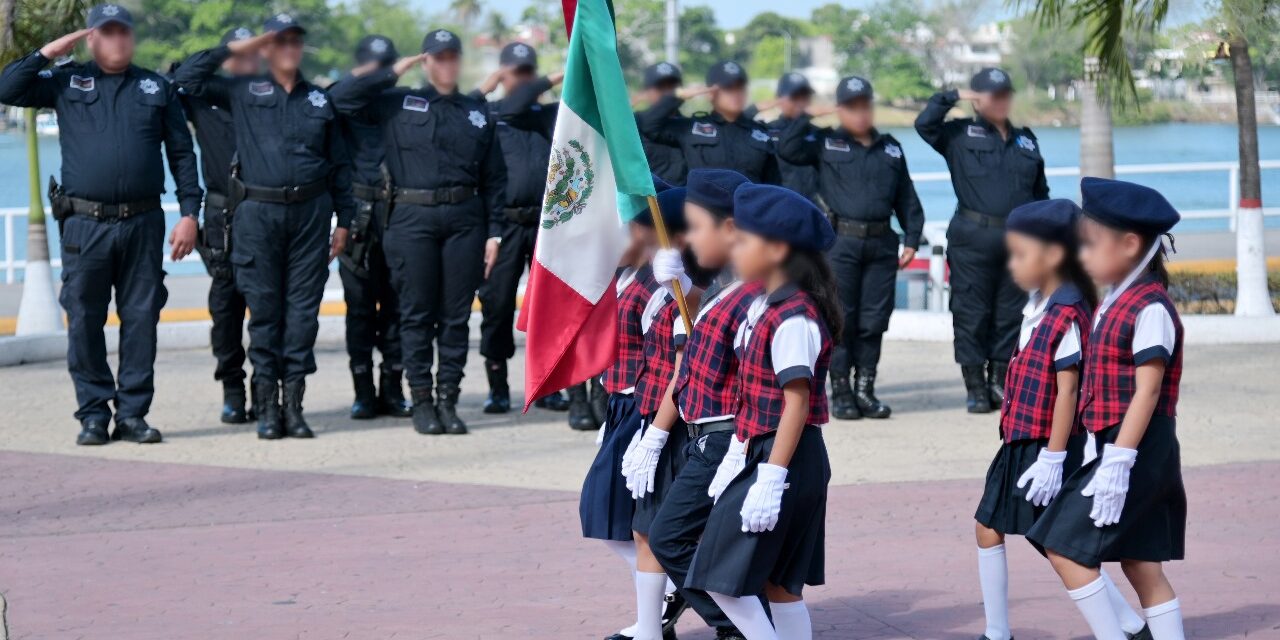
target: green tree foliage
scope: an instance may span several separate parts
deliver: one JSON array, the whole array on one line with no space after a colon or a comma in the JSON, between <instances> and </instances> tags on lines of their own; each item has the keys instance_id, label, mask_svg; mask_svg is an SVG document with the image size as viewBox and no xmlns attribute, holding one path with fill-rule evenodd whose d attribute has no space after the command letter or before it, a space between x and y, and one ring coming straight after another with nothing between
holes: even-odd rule
<instances>
[{"instance_id":1,"label":"green tree foliage","mask_svg":"<svg viewBox=\"0 0 1280 640\"><path fill-rule=\"evenodd\" d=\"M1056 87L1060 98L1067 86L1080 77L1084 66L1084 33L1081 27L1068 27L1060 29L1042 29L1033 18L1023 17L1012 22L1013 42L1013 52L1007 59L1006 66L1018 86L1039 88Z\"/></svg>"},{"instance_id":2,"label":"green tree foliage","mask_svg":"<svg viewBox=\"0 0 1280 640\"><path fill-rule=\"evenodd\" d=\"M89 3L85 0L0 0L0 64L5 64L42 46L52 40L83 27L85 14Z\"/></svg>"},{"instance_id":3,"label":"green tree foliage","mask_svg":"<svg viewBox=\"0 0 1280 640\"><path fill-rule=\"evenodd\" d=\"M871 79L878 95L889 100L904 99L916 100L926 98L934 91L926 64L929 53L922 44L914 41L914 35L921 30L936 28L935 20L917 3L910 0L884 0L864 10L844 7L834 3L821 6L813 11L811 22L818 33L830 37L838 54L843 57L842 73L860 75Z\"/></svg>"}]
</instances>

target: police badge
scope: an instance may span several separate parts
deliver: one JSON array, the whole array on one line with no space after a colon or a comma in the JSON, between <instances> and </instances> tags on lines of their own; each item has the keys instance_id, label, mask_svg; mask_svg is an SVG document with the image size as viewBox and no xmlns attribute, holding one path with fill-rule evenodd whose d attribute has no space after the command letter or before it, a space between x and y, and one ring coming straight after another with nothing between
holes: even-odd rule
<instances>
[{"instance_id":1,"label":"police badge","mask_svg":"<svg viewBox=\"0 0 1280 640\"><path fill-rule=\"evenodd\" d=\"M753 129L751 135L753 139L762 142L767 142L771 140L770 136L765 132L758 129Z\"/></svg>"},{"instance_id":2,"label":"police badge","mask_svg":"<svg viewBox=\"0 0 1280 640\"><path fill-rule=\"evenodd\" d=\"M372 53L379 54L384 54L387 50L387 41L379 38L372 40L369 44L369 48Z\"/></svg>"},{"instance_id":3,"label":"police badge","mask_svg":"<svg viewBox=\"0 0 1280 640\"><path fill-rule=\"evenodd\" d=\"M149 78L145 78L139 82L138 86L142 93L149 95L154 95L159 92L160 88L159 84L153 79Z\"/></svg>"},{"instance_id":4,"label":"police badge","mask_svg":"<svg viewBox=\"0 0 1280 640\"><path fill-rule=\"evenodd\" d=\"M484 128L487 122L485 115L481 112L477 110L471 110L468 116L470 123L477 128Z\"/></svg>"},{"instance_id":5,"label":"police badge","mask_svg":"<svg viewBox=\"0 0 1280 640\"><path fill-rule=\"evenodd\" d=\"M1036 151L1036 144L1034 140L1027 136L1023 135L1019 135L1016 141L1019 147L1029 151Z\"/></svg>"},{"instance_id":6,"label":"police badge","mask_svg":"<svg viewBox=\"0 0 1280 640\"><path fill-rule=\"evenodd\" d=\"M895 144L886 144L884 148L885 153L892 158L899 159L903 157L903 153L901 148Z\"/></svg>"},{"instance_id":7,"label":"police badge","mask_svg":"<svg viewBox=\"0 0 1280 640\"><path fill-rule=\"evenodd\" d=\"M327 105L327 97L323 92L313 89L307 96L308 101L316 108L322 108Z\"/></svg>"}]
</instances>

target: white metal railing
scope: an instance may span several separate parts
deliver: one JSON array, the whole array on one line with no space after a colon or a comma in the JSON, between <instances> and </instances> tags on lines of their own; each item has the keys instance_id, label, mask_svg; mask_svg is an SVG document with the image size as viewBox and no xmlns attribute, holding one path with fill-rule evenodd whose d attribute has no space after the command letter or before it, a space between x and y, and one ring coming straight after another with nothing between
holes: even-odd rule
<instances>
[{"instance_id":1,"label":"white metal railing","mask_svg":"<svg viewBox=\"0 0 1280 640\"><path fill-rule=\"evenodd\" d=\"M1239 192L1238 186L1239 168L1237 161L1208 162L1153 164L1134 164L1116 165L1115 170L1117 175L1189 173L1214 173L1223 172L1227 174L1227 202L1224 208L1179 211L1184 220L1209 219L1227 219L1233 231L1238 210ZM28 214L27 208L23 207L0 208L4 232L3 254L0 258L0 266L4 271L4 283L11 284L16 281L17 272L24 269L26 262L16 258L15 220L25 220ZM949 171L913 172L912 177L915 182L937 182L950 180ZM1078 176L1080 172L1079 167L1055 167L1045 169L1048 177ZM1262 170L1280 169L1280 160L1264 160L1259 163ZM162 205L166 213L177 213L178 203L167 202ZM193 253L180 261L184 263L199 263L199 256ZM1280 216L1280 208L1265 208L1264 216ZM61 266L61 259L53 258L52 265L56 268ZM940 244L940 238L929 237L931 244ZM163 261L170 263L167 252Z\"/></svg>"}]
</instances>

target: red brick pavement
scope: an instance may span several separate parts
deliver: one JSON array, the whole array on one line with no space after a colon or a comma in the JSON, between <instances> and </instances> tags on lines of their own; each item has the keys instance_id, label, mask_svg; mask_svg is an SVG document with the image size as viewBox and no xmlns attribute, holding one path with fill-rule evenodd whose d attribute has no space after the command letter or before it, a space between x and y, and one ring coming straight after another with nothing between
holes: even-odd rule
<instances>
[{"instance_id":1,"label":"red brick pavement","mask_svg":"<svg viewBox=\"0 0 1280 640\"><path fill-rule=\"evenodd\" d=\"M316 474L141 463L35 454L0 453L0 586L7 598L13 639L76 639L484 638L595 639L625 624L630 607L629 577L615 556L578 536L575 494ZM808 593L818 639L902 638L972 640L982 629L970 520L980 481L949 481L837 487L831 492L827 584ZM1280 500L1274 490L1280 463L1258 463L1187 470L1193 512L1187 561L1169 570L1185 605L1189 635L1199 638L1280 638ZM1011 544L1014 626L1019 639L1082 637L1087 631L1047 566L1028 546ZM710 638L691 615L681 623L682 638L699 640Z\"/></svg>"}]
</instances>

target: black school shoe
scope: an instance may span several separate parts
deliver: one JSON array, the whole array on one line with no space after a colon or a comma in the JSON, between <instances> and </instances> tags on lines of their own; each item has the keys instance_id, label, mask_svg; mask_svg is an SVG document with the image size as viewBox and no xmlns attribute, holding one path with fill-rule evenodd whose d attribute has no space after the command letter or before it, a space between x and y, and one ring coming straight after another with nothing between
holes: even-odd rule
<instances>
[{"instance_id":1,"label":"black school shoe","mask_svg":"<svg viewBox=\"0 0 1280 640\"><path fill-rule=\"evenodd\" d=\"M674 630L675 626L683 612L689 608L689 605L685 598L678 591L665 595L666 603L662 617L664 638L668 632L674 634Z\"/></svg>"},{"instance_id":2,"label":"black school shoe","mask_svg":"<svg viewBox=\"0 0 1280 640\"><path fill-rule=\"evenodd\" d=\"M76 444L82 446L96 446L109 444L110 440L106 419L98 418L87 418L82 423L82 431L77 435Z\"/></svg>"},{"instance_id":3,"label":"black school shoe","mask_svg":"<svg viewBox=\"0 0 1280 640\"><path fill-rule=\"evenodd\" d=\"M633 636L628 636L620 633L616 633L607 637L603 640L634 640ZM672 630L668 632L664 632L663 640L678 640L675 630Z\"/></svg>"},{"instance_id":4,"label":"black school shoe","mask_svg":"<svg viewBox=\"0 0 1280 640\"><path fill-rule=\"evenodd\" d=\"M1144 627L1136 634L1130 635L1126 634L1130 640L1153 640L1153 636L1148 626L1144 624Z\"/></svg>"},{"instance_id":5,"label":"black school shoe","mask_svg":"<svg viewBox=\"0 0 1280 640\"><path fill-rule=\"evenodd\" d=\"M745 636L735 627L716 627L716 640L747 640Z\"/></svg>"}]
</instances>

